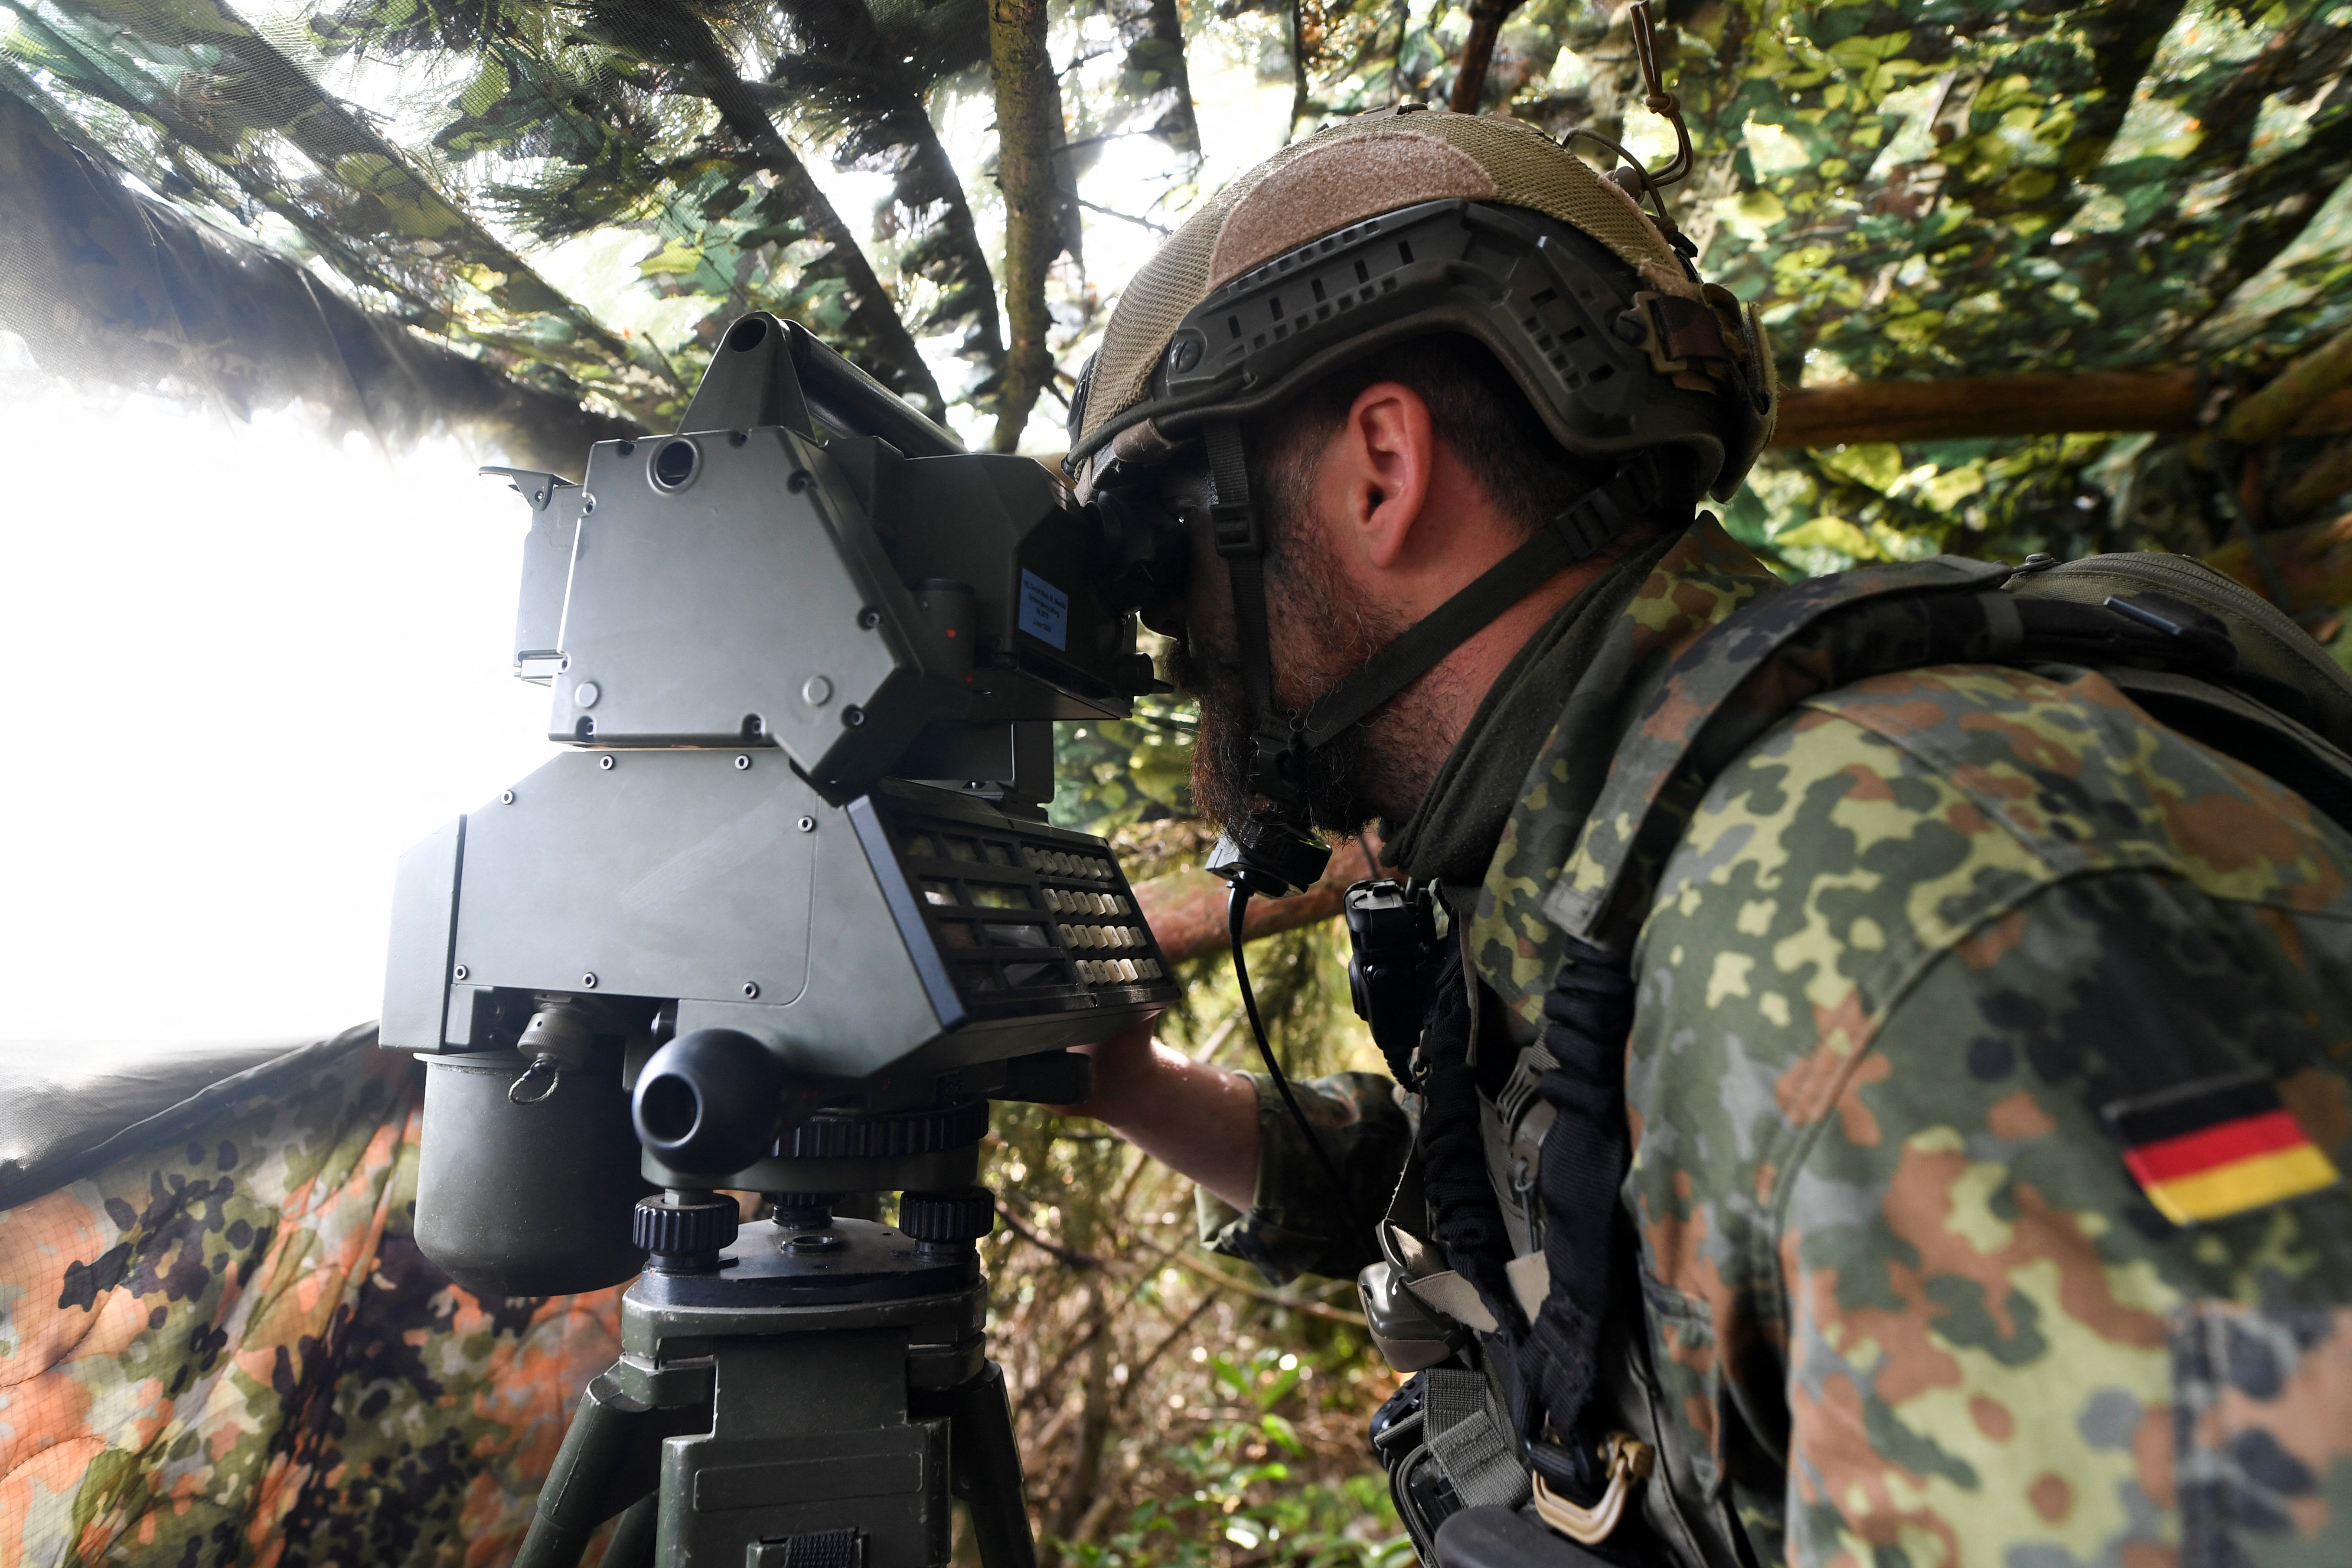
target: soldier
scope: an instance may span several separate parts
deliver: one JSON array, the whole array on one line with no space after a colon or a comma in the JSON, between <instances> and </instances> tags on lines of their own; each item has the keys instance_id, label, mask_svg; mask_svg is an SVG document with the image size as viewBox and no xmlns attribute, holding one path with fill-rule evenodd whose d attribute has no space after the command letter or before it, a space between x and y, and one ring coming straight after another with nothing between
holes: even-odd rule
<instances>
[{"instance_id":1,"label":"soldier","mask_svg":"<svg viewBox=\"0 0 2352 1568\"><path fill-rule=\"evenodd\" d=\"M1694 505L1730 494L1767 435L1773 395L1762 335L1724 291L1701 285L1675 231L1532 128L1504 120L1408 110L1339 124L1245 174L1186 225L1128 289L1073 408L1072 469L1087 495L1152 494L1192 525L1191 586L1153 621L1179 640L1175 677L1202 702L1195 789L1204 812L1278 854L1306 823L1339 833L1382 822L1390 863L1441 898L1451 967L1388 1078L1351 1073L1301 1085L1296 1123L1269 1079L1198 1064L1137 1034L1100 1049L1092 1113L1203 1188L1204 1238L1276 1279L1367 1269L1367 1303L1394 1360L1431 1369L1375 1427L1423 1555L1452 1564L1586 1562L1996 1566L2352 1563L2352 1218L2335 1173L2352 1129L2352 838L2266 775L2165 727L2085 663L1933 663L1818 691L1723 757L1679 813L1618 950L1592 914L1633 829L1595 801L1648 748L1684 742L1704 714L1659 689L1677 655L1742 608L1797 600ZM1620 1027L1623 1052L1591 1055L1585 1098L1561 1054Z\"/></svg>"}]
</instances>

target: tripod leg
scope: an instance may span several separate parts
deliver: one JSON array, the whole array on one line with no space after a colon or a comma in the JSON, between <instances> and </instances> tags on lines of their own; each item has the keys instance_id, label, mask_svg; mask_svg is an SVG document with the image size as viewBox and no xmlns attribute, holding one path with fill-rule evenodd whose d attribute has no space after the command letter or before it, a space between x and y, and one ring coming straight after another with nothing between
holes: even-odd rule
<instances>
[{"instance_id":1,"label":"tripod leg","mask_svg":"<svg viewBox=\"0 0 2352 1568\"><path fill-rule=\"evenodd\" d=\"M1036 1557L1024 1503L1020 1461L1002 1368L991 1361L982 1375L950 1394L951 1487L956 1495L966 1502L983 1568L1035 1568Z\"/></svg>"},{"instance_id":2,"label":"tripod leg","mask_svg":"<svg viewBox=\"0 0 2352 1568\"><path fill-rule=\"evenodd\" d=\"M657 1477L659 1426L647 1419L655 1411L626 1397L607 1373L593 1379L571 1424L542 1491L515 1568L573 1568L592 1533L614 1511L615 1500L638 1496L646 1488L625 1484L632 1474Z\"/></svg>"},{"instance_id":3,"label":"tripod leg","mask_svg":"<svg viewBox=\"0 0 2352 1568\"><path fill-rule=\"evenodd\" d=\"M651 1568L654 1559L659 1498L658 1492L649 1492L623 1511L602 1560L603 1568Z\"/></svg>"}]
</instances>

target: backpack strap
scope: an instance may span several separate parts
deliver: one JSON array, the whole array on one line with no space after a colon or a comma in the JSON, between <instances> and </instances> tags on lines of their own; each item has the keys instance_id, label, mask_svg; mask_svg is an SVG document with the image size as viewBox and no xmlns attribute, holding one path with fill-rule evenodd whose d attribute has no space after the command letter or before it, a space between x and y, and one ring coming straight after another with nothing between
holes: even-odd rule
<instances>
[{"instance_id":1,"label":"backpack strap","mask_svg":"<svg viewBox=\"0 0 2352 1568\"><path fill-rule=\"evenodd\" d=\"M1867 661L1874 672L1927 662L1896 626L1878 630L1856 658L1795 660L1779 657L1822 624L1870 601L1899 598L1921 602L1995 587L2012 569L2001 564L1942 556L1934 560L1813 578L1758 599L1703 635L1674 663L1618 752L1585 826L1577 858L1588 875L1558 881L1542 905L1545 915L1570 936L1609 949L1632 936L1606 918L1616 906L1644 902L1625 897L1627 873L1639 866L1654 877L1713 777L1746 746L1808 697L1858 678L1839 667ZM1997 660L2020 640L2015 625L1994 628L1977 616L1981 635L1920 639L1963 645L1954 659Z\"/></svg>"}]
</instances>

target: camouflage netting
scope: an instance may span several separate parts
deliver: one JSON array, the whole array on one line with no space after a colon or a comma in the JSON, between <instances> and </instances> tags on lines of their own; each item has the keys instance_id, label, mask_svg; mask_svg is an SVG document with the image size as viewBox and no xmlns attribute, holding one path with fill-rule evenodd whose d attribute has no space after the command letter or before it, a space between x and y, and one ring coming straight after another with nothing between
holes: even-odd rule
<instances>
[{"instance_id":1,"label":"camouflage netting","mask_svg":"<svg viewBox=\"0 0 2352 1568\"><path fill-rule=\"evenodd\" d=\"M11 192L0 257L0 358L57 374L213 394L233 407L305 395L396 438L437 416L529 447L572 406L651 427L675 416L719 324L752 306L803 318L919 403L991 414L1003 380L987 10L975 0L778 0L777 5L382 0L262 7L210 0L0 0L0 158ZM2333 4L1781 5L1769 0L1671 0L1663 34L1701 156L1675 201L1712 275L1768 305L1790 384L2087 368L2194 366L2226 394L2344 325L2352 231L2349 7ZM1283 139L1280 124L1193 99L1290 89L1293 130L1402 97L1444 98L1467 16L1452 0L1084 1L1054 11L1066 257L1048 284L1060 374L1083 362L1120 279L1087 275L1082 237L1131 220L1164 226ZM2336 498L2294 484L2326 450L2316 436L2263 455L2259 485L2194 441L2081 437L1851 447L1776 457L1727 521L1800 571L1948 546L1981 552L2147 543L2206 552L2234 526L2241 492L2291 495L2257 522L2318 517ZM1627 18L1573 0L1535 0L1506 26L1485 102L1558 132L1580 121L1654 153L1669 140L1639 102ZM1172 170L1154 191L1087 178L1108 143L1155 136ZM882 177L872 214L839 211L811 174L825 165ZM1200 163L1201 130L1266 125L1266 142Z\"/></svg>"}]
</instances>

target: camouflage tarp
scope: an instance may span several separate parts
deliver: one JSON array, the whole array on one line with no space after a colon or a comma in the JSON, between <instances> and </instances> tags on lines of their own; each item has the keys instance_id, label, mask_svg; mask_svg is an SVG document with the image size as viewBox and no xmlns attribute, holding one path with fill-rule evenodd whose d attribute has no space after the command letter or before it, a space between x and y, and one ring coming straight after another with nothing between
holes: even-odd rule
<instances>
[{"instance_id":1,"label":"camouflage tarp","mask_svg":"<svg viewBox=\"0 0 2352 1568\"><path fill-rule=\"evenodd\" d=\"M478 1564L511 1561L581 1389L618 1353L618 1289L548 1300L482 1300L455 1286L418 1252L411 1236L423 1086L421 1068L405 1055L375 1051L372 1026L289 1058L286 1071L253 1074L251 1092L95 1173L0 1213L0 1565L131 1563L174 1567L304 1562Z\"/></svg>"},{"instance_id":2,"label":"camouflage tarp","mask_svg":"<svg viewBox=\"0 0 2352 1568\"><path fill-rule=\"evenodd\" d=\"M260 9L216 0L0 0L0 87L86 148L92 171L278 255L397 337L432 339L513 381L651 426L676 415L722 321L753 306L800 317L919 402L987 410L1002 369L985 8L975 0L779 0L775 5L508 1L451 8L386 0ZM1789 382L2172 364L2260 372L2343 323L2352 233L2351 14L2334 5L2103 0L2038 5L1659 0L1669 79L1689 108L1699 165L1673 202L1708 272L1767 306ZM1061 373L1076 372L1124 277L1089 272L1086 237L1173 222L1221 178L1274 150L1280 124L1223 109L1287 74L1297 134L1328 116L1446 93L1466 13L1452 1L1278 0L1269 8L1070 0L1054 11L1053 45L1074 213L1049 289ZM1729 518L1734 532L1805 570L1865 556L2150 543L2202 552L2232 523L2228 489L2175 439L2074 437L1851 447L1773 457ZM1655 156L1672 139L1641 107L1625 10L1534 0L1505 27L1485 102L1560 132L1580 122ZM0 299L0 329L31 340L48 277L19 261ZM836 210L811 173L825 166L881 177L872 215ZM36 348L30 357L58 374L142 372ZM1165 153L1155 175L1106 150L1139 137ZM146 270L119 236L80 264ZM268 361L299 338L261 333L247 357ZM299 369L277 383L283 396L316 379ZM1183 98L1208 102L1205 139Z\"/></svg>"}]
</instances>

